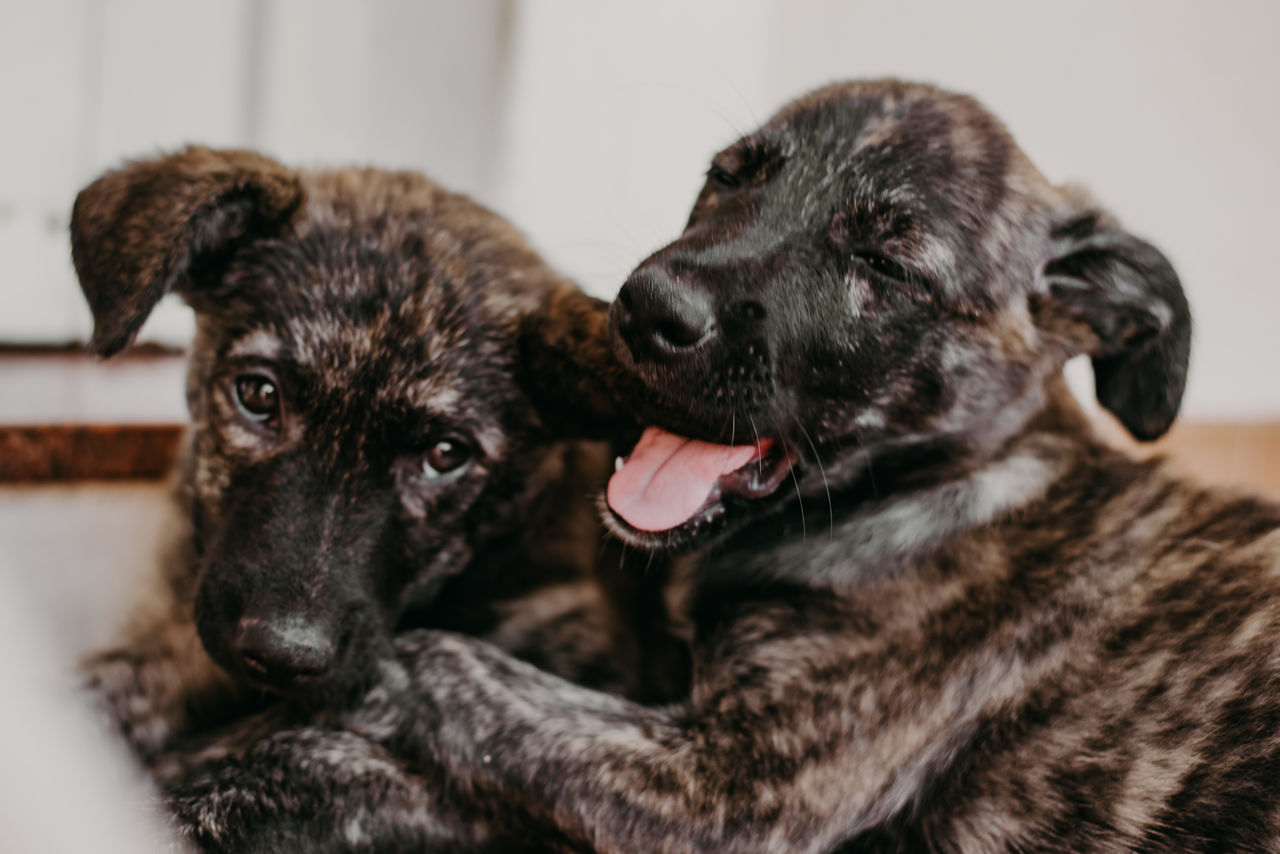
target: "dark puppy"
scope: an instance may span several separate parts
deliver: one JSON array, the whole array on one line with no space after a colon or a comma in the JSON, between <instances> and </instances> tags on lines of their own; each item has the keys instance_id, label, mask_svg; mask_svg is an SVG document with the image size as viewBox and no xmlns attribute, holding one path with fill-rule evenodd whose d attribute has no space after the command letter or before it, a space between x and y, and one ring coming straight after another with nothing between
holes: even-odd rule
<instances>
[{"instance_id":1,"label":"dark puppy","mask_svg":"<svg viewBox=\"0 0 1280 854\"><path fill-rule=\"evenodd\" d=\"M621 675L623 631L588 578L599 553L598 523L588 497L608 473L608 449L564 440L614 427L596 417L609 401L591 396L560 351L603 336L602 307L550 270L501 218L415 174L368 170L298 172L250 152L190 149L109 172L79 194L71 222L74 259L96 322L92 348L107 356L127 345L161 296L175 290L196 310L198 323L186 390L193 422L178 479L179 529L155 599L146 603L120 646L87 663L89 679L138 753L149 757L180 735L230 716L261 689L311 705L336 702L367 686L395 628L407 625L443 625L480 633L501 627L503 645L574 677L627 691ZM537 588L537 600L514 601Z\"/></svg>"},{"instance_id":2,"label":"dark puppy","mask_svg":"<svg viewBox=\"0 0 1280 854\"><path fill-rule=\"evenodd\" d=\"M788 105L761 130L717 155L684 235L640 266L613 306L616 355L644 387L640 408L655 423L610 485L611 525L628 542L654 549L693 548L694 684L686 703L652 709L572 685L474 640L440 632L411 633L398 642L403 667L353 713L211 767L179 786L177 801L198 837L299 828L297 816L263 796L270 762L287 762L303 803L333 770L305 764L306 746L329 739L377 757L381 749L448 788L424 786L415 812L396 797L384 812L350 789L313 835L343 827L380 840L485 839L427 821L458 807L547 825L576 844L602 851L1280 851L1280 509L1255 499L1187 485L1155 462L1134 462L1097 441L1060 378L1063 363L1081 352L1093 358L1099 399L1138 438L1158 437L1176 416L1188 362L1190 321L1179 283L1166 259L1079 195L1048 185L992 116L967 97L887 80L829 86ZM219 800L212 781L244 787Z\"/></svg>"}]
</instances>

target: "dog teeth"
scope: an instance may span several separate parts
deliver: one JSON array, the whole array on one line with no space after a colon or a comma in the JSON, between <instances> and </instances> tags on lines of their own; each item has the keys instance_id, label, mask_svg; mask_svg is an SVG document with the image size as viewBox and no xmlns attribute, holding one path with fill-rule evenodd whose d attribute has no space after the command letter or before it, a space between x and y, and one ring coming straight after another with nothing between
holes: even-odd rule
<instances>
[{"instance_id":1,"label":"dog teeth","mask_svg":"<svg viewBox=\"0 0 1280 854\"><path fill-rule=\"evenodd\" d=\"M617 456L615 459L615 472L620 470L624 465L624 460L622 456Z\"/></svg>"}]
</instances>

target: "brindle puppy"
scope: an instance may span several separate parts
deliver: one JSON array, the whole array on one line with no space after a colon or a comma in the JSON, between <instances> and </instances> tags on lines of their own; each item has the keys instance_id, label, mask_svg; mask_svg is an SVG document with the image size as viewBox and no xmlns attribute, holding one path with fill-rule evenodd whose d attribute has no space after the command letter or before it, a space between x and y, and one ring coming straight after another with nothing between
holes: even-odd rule
<instances>
[{"instance_id":1,"label":"brindle puppy","mask_svg":"<svg viewBox=\"0 0 1280 854\"><path fill-rule=\"evenodd\" d=\"M368 170L299 172L252 153L193 148L107 173L79 194L71 223L75 263L96 322L92 348L107 356L127 345L161 296L175 290L194 307L199 321L186 388L193 426L177 478L179 530L154 601L146 602L120 646L87 662L87 676L116 723L144 760L180 737L227 718L266 691L311 705L338 701L367 688L397 626L444 625L474 632L496 631L503 646L567 676L613 690L641 693L629 638L590 578L601 544L590 496L607 475L608 449L566 439L616 429L601 398L594 407L584 378L559 354L582 339L603 340L602 308L548 268L504 220L416 174Z\"/></svg>"},{"instance_id":2,"label":"brindle puppy","mask_svg":"<svg viewBox=\"0 0 1280 854\"><path fill-rule=\"evenodd\" d=\"M475 640L441 632L410 633L397 643L402 665L355 711L217 763L177 785L175 800L197 839L214 846L292 832L342 841L484 844L467 824L439 821L459 806L507 822L538 820L572 843L601 851L1280 851L1280 509L1257 499L1185 483L1158 462L1135 462L1098 441L1063 384L1061 366L1078 353L1093 357L1099 400L1138 438L1158 437L1176 417L1188 362L1190 319L1178 280L1166 259L1080 195L1049 185L1016 147L1003 126L971 99L919 85L883 81L832 85L789 104L761 129L717 155L683 236L645 261L625 286L611 313L617 357L646 390L640 409L655 423L609 486L610 524L626 542L651 549L693 549L694 684L685 703L654 709L567 683ZM320 803L329 766L304 760L326 741L353 753L391 750L398 776L364 765L362 787L344 791L325 821L305 826L296 805ZM411 771L440 784L422 787L415 810L404 796ZM289 764L285 800L271 761ZM379 802L377 780L396 796Z\"/></svg>"}]
</instances>

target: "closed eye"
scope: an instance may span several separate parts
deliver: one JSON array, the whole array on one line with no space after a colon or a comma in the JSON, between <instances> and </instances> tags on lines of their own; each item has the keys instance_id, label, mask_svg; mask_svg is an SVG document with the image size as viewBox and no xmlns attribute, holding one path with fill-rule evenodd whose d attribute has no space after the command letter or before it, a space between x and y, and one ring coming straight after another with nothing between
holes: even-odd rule
<instances>
[{"instance_id":1,"label":"closed eye","mask_svg":"<svg viewBox=\"0 0 1280 854\"><path fill-rule=\"evenodd\" d=\"M727 169L714 163L707 171L706 176L708 181L717 188L723 190L730 190L738 188L741 182L737 176Z\"/></svg>"},{"instance_id":2,"label":"closed eye","mask_svg":"<svg viewBox=\"0 0 1280 854\"><path fill-rule=\"evenodd\" d=\"M785 157L782 148L772 140L756 137L740 141L715 157L706 173L708 187L727 193L769 180L782 167Z\"/></svg>"},{"instance_id":3,"label":"closed eye","mask_svg":"<svg viewBox=\"0 0 1280 854\"><path fill-rule=\"evenodd\" d=\"M858 249L851 254L854 261L875 275L904 284L914 286L922 286L927 284L927 280L920 275L910 270L881 253L871 250Z\"/></svg>"}]
</instances>

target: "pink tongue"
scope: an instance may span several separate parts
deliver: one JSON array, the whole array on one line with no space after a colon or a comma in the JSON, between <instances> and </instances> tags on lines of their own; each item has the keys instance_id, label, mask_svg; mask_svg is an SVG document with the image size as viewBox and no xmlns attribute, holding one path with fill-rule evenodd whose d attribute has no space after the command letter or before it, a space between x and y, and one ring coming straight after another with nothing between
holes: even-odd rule
<instances>
[{"instance_id":1,"label":"pink tongue","mask_svg":"<svg viewBox=\"0 0 1280 854\"><path fill-rule=\"evenodd\" d=\"M648 427L627 461L610 479L607 490L607 500L610 507L632 526L640 530L655 532L671 529L689 520L710 498L720 477L743 467L757 456L757 445L737 446L718 445L679 436L655 427Z\"/></svg>"}]
</instances>

